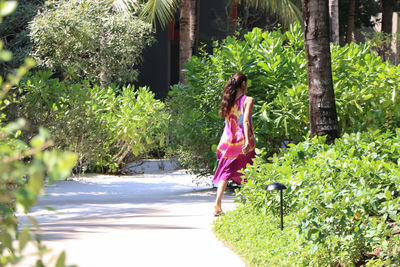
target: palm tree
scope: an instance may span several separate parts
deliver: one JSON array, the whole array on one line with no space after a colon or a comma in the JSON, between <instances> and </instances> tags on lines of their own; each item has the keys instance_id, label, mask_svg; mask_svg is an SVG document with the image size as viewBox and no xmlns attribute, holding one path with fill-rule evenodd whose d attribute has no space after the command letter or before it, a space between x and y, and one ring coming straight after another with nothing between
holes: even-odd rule
<instances>
[{"instance_id":1,"label":"palm tree","mask_svg":"<svg viewBox=\"0 0 400 267\"><path fill-rule=\"evenodd\" d=\"M113 0L113 4L116 9L120 11L127 12L135 12L140 13L140 17L146 21L152 23L154 26L158 23L162 28L166 27L176 11L179 7L179 0Z\"/></svg>"},{"instance_id":2,"label":"palm tree","mask_svg":"<svg viewBox=\"0 0 400 267\"><path fill-rule=\"evenodd\" d=\"M175 12L176 12L180 6L180 16L179 21L180 27L179 50L180 50L179 57L179 69L181 70L184 68L184 64L191 58L196 35L197 20L198 19L192 16L196 16L196 8L197 4L196 2L201 0L140 0L136 1L132 0L114 0L114 5L120 10L134 10L140 12L140 17L146 21L152 23L155 27L157 23L163 28L165 28L173 17ZM184 74L180 71L180 81L184 82L185 78Z\"/></svg>"},{"instance_id":3,"label":"palm tree","mask_svg":"<svg viewBox=\"0 0 400 267\"><path fill-rule=\"evenodd\" d=\"M191 18L192 14L191 9L194 8L191 4L191 0L181 0L180 12L179 25L179 56L180 82L183 83L185 82L185 76L182 71L184 67L185 63L189 61L192 55L192 50L193 50L192 46L193 41L191 39L194 35L194 30L192 34L193 27L191 27L191 22L193 22L193 18Z\"/></svg>"},{"instance_id":4,"label":"palm tree","mask_svg":"<svg viewBox=\"0 0 400 267\"><path fill-rule=\"evenodd\" d=\"M303 18L303 27L307 60L307 65L309 93L309 105L310 127L311 137L318 136L327 135L327 143L332 143L339 135L338 124L332 78L330 46L329 37L329 25L328 0L302 0Z\"/></svg>"},{"instance_id":5,"label":"palm tree","mask_svg":"<svg viewBox=\"0 0 400 267\"><path fill-rule=\"evenodd\" d=\"M347 26L346 35L346 43L350 43L353 41L353 37L355 24L355 7L356 1L354 0L350 0L349 3L349 10Z\"/></svg>"},{"instance_id":6,"label":"palm tree","mask_svg":"<svg viewBox=\"0 0 400 267\"><path fill-rule=\"evenodd\" d=\"M301 21L301 9L299 8L301 5L299 0L239 0L240 3L246 6L250 6L259 9L265 10L267 14L273 14L277 16L282 23L284 27L286 27L295 21Z\"/></svg>"},{"instance_id":7,"label":"palm tree","mask_svg":"<svg viewBox=\"0 0 400 267\"><path fill-rule=\"evenodd\" d=\"M329 19L330 25L330 41L335 44L339 44L339 0L329 0L329 15L330 21Z\"/></svg>"}]
</instances>

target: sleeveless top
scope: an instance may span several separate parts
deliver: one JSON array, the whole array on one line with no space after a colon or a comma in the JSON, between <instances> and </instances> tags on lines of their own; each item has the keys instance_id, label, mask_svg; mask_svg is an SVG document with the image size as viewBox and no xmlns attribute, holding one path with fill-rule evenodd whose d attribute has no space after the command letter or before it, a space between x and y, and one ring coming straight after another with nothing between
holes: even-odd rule
<instances>
[{"instance_id":1,"label":"sleeveless top","mask_svg":"<svg viewBox=\"0 0 400 267\"><path fill-rule=\"evenodd\" d=\"M242 152L242 148L245 143L244 128L243 124L244 118L244 103L247 96L243 95L235 100L234 104L231 109L229 113L225 118L225 125L223 133L217 148L217 160L224 158L229 159L236 159ZM254 137L251 120L250 123L249 144L250 146L249 152L253 151L255 147Z\"/></svg>"}]
</instances>

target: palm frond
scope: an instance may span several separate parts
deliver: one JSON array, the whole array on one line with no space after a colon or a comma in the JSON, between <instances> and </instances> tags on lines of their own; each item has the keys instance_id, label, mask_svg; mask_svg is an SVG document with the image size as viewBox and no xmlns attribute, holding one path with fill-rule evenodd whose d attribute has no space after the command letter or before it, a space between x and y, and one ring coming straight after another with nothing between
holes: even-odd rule
<instances>
[{"instance_id":1,"label":"palm frond","mask_svg":"<svg viewBox=\"0 0 400 267\"><path fill-rule=\"evenodd\" d=\"M130 13L134 12L138 10L140 6L140 2L137 0L113 0L112 2L113 6L116 11L126 13Z\"/></svg>"},{"instance_id":2,"label":"palm frond","mask_svg":"<svg viewBox=\"0 0 400 267\"><path fill-rule=\"evenodd\" d=\"M287 26L292 23L296 21L301 21L302 14L300 7L295 4L299 2L295 0L239 0L242 4L264 10L268 13L271 13L277 16L282 22L283 26Z\"/></svg>"},{"instance_id":3,"label":"palm frond","mask_svg":"<svg viewBox=\"0 0 400 267\"><path fill-rule=\"evenodd\" d=\"M179 5L179 0L148 0L145 4L143 9L140 15L141 18L151 23L155 26L157 20L163 29L173 16L174 13Z\"/></svg>"}]
</instances>

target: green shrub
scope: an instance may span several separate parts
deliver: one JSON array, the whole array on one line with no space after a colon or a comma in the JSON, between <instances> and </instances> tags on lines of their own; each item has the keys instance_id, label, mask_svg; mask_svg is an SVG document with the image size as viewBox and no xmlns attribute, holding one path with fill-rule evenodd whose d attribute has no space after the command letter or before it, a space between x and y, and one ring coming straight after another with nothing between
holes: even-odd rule
<instances>
[{"instance_id":1,"label":"green shrub","mask_svg":"<svg viewBox=\"0 0 400 267\"><path fill-rule=\"evenodd\" d=\"M19 0L16 10L10 15L4 18L0 28L0 37L4 43L4 48L12 52L14 57L9 61L0 63L0 74L4 76L12 70L16 69L24 63L25 58L29 53L31 49L27 26L43 3L41 0Z\"/></svg>"},{"instance_id":2,"label":"green shrub","mask_svg":"<svg viewBox=\"0 0 400 267\"><path fill-rule=\"evenodd\" d=\"M203 53L186 64L187 85L175 84L170 92L168 104L170 110L172 125L171 140L174 148L185 152L180 153L181 160L188 164L209 173L213 171L216 162L212 147L218 143L223 127L223 120L217 116L223 88L228 78L239 70L246 73L249 79L249 88L247 94L255 98L253 122L257 147L271 155L278 150L283 141L302 142L309 132L307 79L306 62L302 29L298 24L293 24L287 32L263 32L257 27L240 39L229 36L221 43L215 45L211 54ZM339 121L342 133L350 133L369 129L394 128L400 126L399 88L400 74L399 68L387 62L383 63L371 50L368 44L353 44L342 47L332 45L333 78Z\"/></svg>"},{"instance_id":3,"label":"green shrub","mask_svg":"<svg viewBox=\"0 0 400 267\"><path fill-rule=\"evenodd\" d=\"M18 265L23 258L28 256L24 250L28 243L34 245L37 249L38 258L35 266L44 266L43 257L49 250L40 243L40 239L31 232L28 227L21 225L15 211L26 213L36 202L44 187L46 176L50 183L68 176L76 160L76 154L49 149L53 144L48 131L40 127L39 134L31 138L28 143L23 141L19 138L26 127L26 120L20 119L10 122L6 122L7 118L4 112L5 108L12 104L7 96L12 88L34 64L33 59L27 59L24 65L18 68L17 73L8 75L7 79L0 78L0 196L0 266ZM16 1L0 1L0 19L14 10L16 5ZM11 61L12 53L2 50L3 44L0 40L0 61ZM65 255L63 251L56 260L56 265L61 267L65 265ZM35 219L28 216L31 223L37 225Z\"/></svg>"},{"instance_id":4,"label":"green shrub","mask_svg":"<svg viewBox=\"0 0 400 267\"><path fill-rule=\"evenodd\" d=\"M52 73L39 71L37 75L30 75L20 82L13 96L15 104L9 106L6 111L9 117L13 116L26 118L30 125L29 130L21 137L27 141L38 132L39 126L44 126L51 132L57 147L61 149L65 149L76 152L79 156L78 167L78 171L87 161L104 157L108 147L102 141L107 139L107 131L101 122L96 119L96 114L90 108L90 99L89 86L86 84L68 84L51 78Z\"/></svg>"},{"instance_id":5,"label":"green shrub","mask_svg":"<svg viewBox=\"0 0 400 267\"><path fill-rule=\"evenodd\" d=\"M146 157L148 153L157 150L161 150L165 144L167 133L168 118L164 110L164 104L159 100L155 99L155 95L147 87L135 89L133 86L125 86L115 94L115 89L110 87L103 89L94 86L91 91L91 109L96 115L96 120L103 123L108 136L103 142L108 142L109 146L106 157L106 162L109 168L114 164L114 170L111 168L111 171L116 171L123 164L136 159ZM105 164L100 161L95 164L101 166Z\"/></svg>"},{"instance_id":6,"label":"green shrub","mask_svg":"<svg viewBox=\"0 0 400 267\"><path fill-rule=\"evenodd\" d=\"M364 264L370 261L376 264L396 266L400 263L400 232L400 207L400 129L396 134L390 133L369 132L345 135L330 146L326 145L324 138L308 140L295 145L290 145L289 149L272 158L270 163L263 162L262 157L258 157L253 165L246 170L245 174L249 181L238 193L238 197L247 209L279 217L279 194L267 193L264 187L271 182L281 182L289 188L284 193L285 213L290 219L290 225L297 227L297 234L303 246L313 250L311 261L317 265L342 265L346 266ZM258 238L256 232L252 238ZM303 262L307 265L311 262Z\"/></svg>"},{"instance_id":7,"label":"green shrub","mask_svg":"<svg viewBox=\"0 0 400 267\"><path fill-rule=\"evenodd\" d=\"M167 129L167 118L162 101L154 99L154 94L147 88L140 88L136 89L132 86L127 86L120 88L113 85L105 88L101 88L84 83L78 84L71 84L51 78L52 72L39 72L38 75L30 77L21 82L18 87L18 94L13 97L18 100L18 105L10 106L9 113L14 113L21 117L27 118L31 124L31 131L24 136L27 140L38 131L38 125L42 125L49 129L55 139L55 143L58 148L76 152L79 156L79 163L77 171L83 171L88 168L93 171L106 172L117 172L129 161L144 157L150 152L163 149Z\"/></svg>"},{"instance_id":8,"label":"green shrub","mask_svg":"<svg viewBox=\"0 0 400 267\"><path fill-rule=\"evenodd\" d=\"M368 129L394 129L400 126L399 83L400 76L399 67L392 64L388 61L384 62L373 52L368 44L363 44L357 45L353 43L344 47L332 46L332 55L333 61L332 66L333 78L339 123L343 133L349 133L361 131L365 131Z\"/></svg>"},{"instance_id":9,"label":"green shrub","mask_svg":"<svg viewBox=\"0 0 400 267\"><path fill-rule=\"evenodd\" d=\"M211 150L212 145L216 145L222 132L223 122L218 116L218 111L223 88L228 78L238 71L245 72L249 78L249 90L248 94L256 98L253 121L257 145L265 147L281 142L284 138L279 127L269 127L269 132L265 131L269 125L263 124L261 117L267 115L261 110L265 104L272 101L280 88L285 86L290 88L300 80L306 81L306 74L295 69L305 60L305 55L300 53L299 48L302 43L301 39L302 35L297 32L302 30L299 25L295 25L286 35L278 31L268 33L256 28L251 32L245 35L243 41L229 36L221 44L217 44L211 55L203 51L200 57L192 57L191 61L186 64L186 81L188 85L175 85L170 92L169 106L171 110L172 132L172 144L180 150L187 151L185 155L181 154L181 160L195 167L199 165L204 169L206 173L212 171L215 166L215 151ZM291 37L293 46L282 46L287 36ZM304 128L294 129L299 133L298 140L304 134ZM297 122L304 115L300 113L291 119ZM287 123L280 119L279 126ZM297 108L301 107L300 103L293 103ZM269 146L273 152L274 146ZM277 114L285 111L277 111ZM268 62L268 67L264 62Z\"/></svg>"},{"instance_id":10,"label":"green shrub","mask_svg":"<svg viewBox=\"0 0 400 267\"><path fill-rule=\"evenodd\" d=\"M143 50L154 42L151 25L142 21L134 15L113 11L112 2L103 0L99 1L88 0L84 1L77 0L71 1L49 1L42 12L38 14L30 24L30 37L33 44L32 54L39 66L61 73L63 77L75 80L87 79L103 85L107 85L112 82L125 84L136 80L138 75L138 68Z\"/></svg>"}]
</instances>

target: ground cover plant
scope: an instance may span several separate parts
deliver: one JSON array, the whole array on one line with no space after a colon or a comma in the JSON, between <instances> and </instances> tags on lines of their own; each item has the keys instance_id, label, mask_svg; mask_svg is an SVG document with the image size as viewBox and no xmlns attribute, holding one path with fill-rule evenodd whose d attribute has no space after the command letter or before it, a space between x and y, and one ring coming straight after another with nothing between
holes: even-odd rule
<instances>
[{"instance_id":1,"label":"ground cover plant","mask_svg":"<svg viewBox=\"0 0 400 267\"><path fill-rule=\"evenodd\" d=\"M292 223L295 215L291 214L285 217L284 227L284 231L281 231L279 226L280 222L279 216L261 213L257 210L242 206L240 206L232 212L229 212L222 218L215 221L215 226L214 231L218 238L224 240L237 254L242 256L247 266L306 266L303 261L307 262L312 254L309 249L305 249L305 247L297 236L297 230L296 225Z\"/></svg>"},{"instance_id":2,"label":"ground cover plant","mask_svg":"<svg viewBox=\"0 0 400 267\"><path fill-rule=\"evenodd\" d=\"M148 153L161 150L165 143L167 124L167 116L164 110L164 105L160 100L156 100L154 93L150 92L149 88L136 88L132 86L126 86L120 87L113 85L102 88L90 85L88 82L72 83L61 81L57 78L51 78L52 73L48 71L40 71L35 75L30 75L20 82L11 98L14 104L7 106L7 113L26 118L31 125L30 130L20 137L27 141L38 132L39 125L44 126L51 132L55 140L56 147L78 153L79 159L75 171L82 172L87 170L92 171L113 173L120 172L125 163L141 158L147 157Z\"/></svg>"},{"instance_id":3,"label":"ground cover plant","mask_svg":"<svg viewBox=\"0 0 400 267\"><path fill-rule=\"evenodd\" d=\"M183 163L201 174L213 173L216 163L214 150L222 132L223 119L218 118L218 110L223 88L228 78L239 70L246 73L249 79L248 95L254 97L253 124L257 147L264 150L269 156L276 152L283 143L303 141L308 134L308 95L306 63L302 30L298 24L293 24L285 34L280 31L264 32L257 28L243 36L229 36L220 43L216 43L211 53L203 52L186 64L186 84L179 84L172 87L167 104L171 118L171 146ZM341 47L332 45L332 68L339 123L342 133L350 133L369 129L394 128L399 126L400 109L399 100L396 96L400 79L399 67L383 61L371 50L369 44L351 44Z\"/></svg>"},{"instance_id":4,"label":"ground cover plant","mask_svg":"<svg viewBox=\"0 0 400 267\"><path fill-rule=\"evenodd\" d=\"M375 131L345 135L330 146L325 144L324 138L308 140L292 146L267 162L261 157L257 158L254 165L248 168L245 175L250 180L237 194L243 206L236 212L228 215L216 223L216 228L220 235L231 243L240 245L243 255L252 251L249 261L257 265L261 263L268 265L277 262L279 266L286 266L286 257L291 253L299 254L295 265L310 266L398 266L400 262L400 161L400 129L394 133ZM284 183L288 188L285 192L285 215L288 222L290 235L286 241L279 235L265 235L265 242L291 246L290 249L281 248L282 253L269 258L269 252L261 252L265 249L265 243L260 242L261 234L274 225L278 228L278 223L271 218L279 218L279 203L278 194L268 193L264 190L266 185L278 181ZM251 222L248 226L253 231L228 225L237 220L242 223ZM300 242L300 250L296 247ZM293 240L295 235L298 241ZM247 233L244 237L242 232Z\"/></svg>"}]
</instances>

